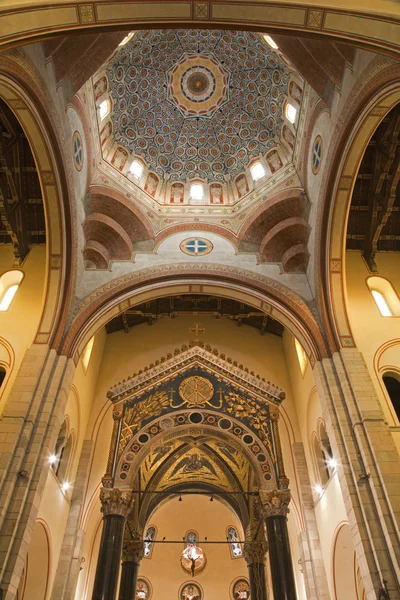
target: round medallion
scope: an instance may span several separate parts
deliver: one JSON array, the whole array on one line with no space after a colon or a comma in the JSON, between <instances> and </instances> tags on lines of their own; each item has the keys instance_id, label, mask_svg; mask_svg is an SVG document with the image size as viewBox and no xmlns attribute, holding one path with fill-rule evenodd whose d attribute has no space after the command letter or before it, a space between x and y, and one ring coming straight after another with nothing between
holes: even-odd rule
<instances>
[{"instance_id":1,"label":"round medallion","mask_svg":"<svg viewBox=\"0 0 400 600\"><path fill-rule=\"evenodd\" d=\"M150 582L146 579L142 577L140 577L137 581L136 596L136 600L150 600L152 594L152 590Z\"/></svg>"},{"instance_id":2,"label":"round medallion","mask_svg":"<svg viewBox=\"0 0 400 600\"><path fill-rule=\"evenodd\" d=\"M75 168L79 171L81 171L83 166L83 147L81 137L79 132L75 131L73 135L72 142L72 147L73 157Z\"/></svg>"},{"instance_id":3,"label":"round medallion","mask_svg":"<svg viewBox=\"0 0 400 600\"><path fill-rule=\"evenodd\" d=\"M235 581L232 587L232 595L231 597L235 600L243 599L244 600L248 600L250 597L250 586L248 580L242 577Z\"/></svg>"},{"instance_id":4,"label":"round medallion","mask_svg":"<svg viewBox=\"0 0 400 600\"><path fill-rule=\"evenodd\" d=\"M312 157L312 172L316 175L319 171L321 165L322 159L322 139L320 135L318 135L315 139L313 146Z\"/></svg>"},{"instance_id":5,"label":"round medallion","mask_svg":"<svg viewBox=\"0 0 400 600\"><path fill-rule=\"evenodd\" d=\"M203 600L203 594L202 589L198 583L194 582L187 582L182 585L179 594L179 600Z\"/></svg>"},{"instance_id":6,"label":"round medallion","mask_svg":"<svg viewBox=\"0 0 400 600\"><path fill-rule=\"evenodd\" d=\"M206 55L198 54L196 55L187 55L176 64L169 73L168 87L170 100L176 104L186 116L211 116L217 108L221 106L228 98L227 92L228 88L228 75L216 59Z\"/></svg>"},{"instance_id":7,"label":"round medallion","mask_svg":"<svg viewBox=\"0 0 400 600\"><path fill-rule=\"evenodd\" d=\"M203 571L205 567L207 562L205 553L200 547L195 544L189 544L187 548L182 552L181 557L181 563L182 569L193 577Z\"/></svg>"},{"instance_id":8,"label":"round medallion","mask_svg":"<svg viewBox=\"0 0 400 600\"><path fill-rule=\"evenodd\" d=\"M204 238L199 238L189 238L182 241L180 245L180 250L184 253L190 256L202 256L210 253L213 249L213 244L208 240Z\"/></svg>"},{"instance_id":9,"label":"round medallion","mask_svg":"<svg viewBox=\"0 0 400 600\"><path fill-rule=\"evenodd\" d=\"M193 376L185 379L179 386L179 393L182 399L191 407L204 407L211 399L214 393L213 385L206 378L198 376Z\"/></svg>"}]
</instances>

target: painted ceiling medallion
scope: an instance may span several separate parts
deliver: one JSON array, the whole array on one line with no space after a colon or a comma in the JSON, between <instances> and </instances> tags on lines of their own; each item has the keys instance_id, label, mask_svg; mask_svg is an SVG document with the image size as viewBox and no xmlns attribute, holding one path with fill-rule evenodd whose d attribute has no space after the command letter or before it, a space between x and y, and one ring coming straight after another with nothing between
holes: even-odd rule
<instances>
[{"instance_id":1,"label":"painted ceiling medallion","mask_svg":"<svg viewBox=\"0 0 400 600\"><path fill-rule=\"evenodd\" d=\"M168 90L170 99L180 108L184 116L196 116L200 115L210 117L223 102L227 100L227 89L229 76L218 62L211 57L201 54L190 56L186 56L174 66L169 75L169 86Z\"/></svg>"},{"instance_id":2,"label":"painted ceiling medallion","mask_svg":"<svg viewBox=\"0 0 400 600\"><path fill-rule=\"evenodd\" d=\"M280 142L284 120L282 109L287 95L291 74L287 66L258 33L249 32L206 30L154 30L137 32L132 40L122 47L109 63L107 74L113 109L111 115L113 141L127 153L142 157L149 170L165 181L182 183L200 176L203 181L226 183L245 171L252 157L265 154Z\"/></svg>"}]
</instances>

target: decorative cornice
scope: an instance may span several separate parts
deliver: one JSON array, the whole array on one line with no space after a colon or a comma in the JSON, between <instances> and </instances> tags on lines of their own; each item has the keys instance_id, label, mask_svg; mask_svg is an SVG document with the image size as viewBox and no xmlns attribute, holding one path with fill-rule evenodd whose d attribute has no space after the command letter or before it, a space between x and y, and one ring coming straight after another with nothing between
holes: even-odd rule
<instances>
[{"instance_id":1,"label":"decorative cornice","mask_svg":"<svg viewBox=\"0 0 400 600\"><path fill-rule=\"evenodd\" d=\"M264 492L260 491L260 499L262 506L265 518L280 516L286 517L289 512L289 504L291 499L291 495L290 490L275 490L271 492Z\"/></svg>"},{"instance_id":2,"label":"decorative cornice","mask_svg":"<svg viewBox=\"0 0 400 600\"><path fill-rule=\"evenodd\" d=\"M228 382L233 382L248 392L256 395L264 400L268 399L273 402L280 404L285 397L285 393L279 388L248 369L226 357L217 350L208 345L204 348L202 342L197 342L192 347L185 345L175 350L174 355L170 354L158 360L133 375L129 378L120 382L107 393L107 397L114 403L128 399L137 398L169 380L172 373L181 370L186 370L200 363L207 371L216 372Z\"/></svg>"},{"instance_id":3,"label":"decorative cornice","mask_svg":"<svg viewBox=\"0 0 400 600\"><path fill-rule=\"evenodd\" d=\"M134 498L133 493L129 490L122 491L115 488L114 489L102 488L100 491L101 511L104 516L114 515L118 516L127 517L132 510Z\"/></svg>"}]
</instances>

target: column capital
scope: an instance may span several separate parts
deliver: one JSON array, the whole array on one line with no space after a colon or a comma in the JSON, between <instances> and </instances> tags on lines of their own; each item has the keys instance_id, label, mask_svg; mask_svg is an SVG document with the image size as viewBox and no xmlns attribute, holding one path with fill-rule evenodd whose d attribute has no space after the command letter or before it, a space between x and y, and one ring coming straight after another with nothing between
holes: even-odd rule
<instances>
[{"instance_id":1,"label":"column capital","mask_svg":"<svg viewBox=\"0 0 400 600\"><path fill-rule=\"evenodd\" d=\"M141 539L138 538L125 541L124 542L122 550L122 562L134 562L138 564L140 563L144 556L144 543L143 538Z\"/></svg>"},{"instance_id":2,"label":"column capital","mask_svg":"<svg viewBox=\"0 0 400 600\"><path fill-rule=\"evenodd\" d=\"M104 516L113 515L122 516L126 518L132 510L134 500L132 490L124 490L122 491L116 488L111 489L107 488L102 488L100 491L101 511Z\"/></svg>"},{"instance_id":3,"label":"column capital","mask_svg":"<svg viewBox=\"0 0 400 600\"><path fill-rule=\"evenodd\" d=\"M289 512L289 504L291 499L291 495L290 490L274 490L271 492L264 492L260 491L260 500L262 505L265 518L273 517L278 516L284 516L286 517Z\"/></svg>"},{"instance_id":4,"label":"column capital","mask_svg":"<svg viewBox=\"0 0 400 600\"><path fill-rule=\"evenodd\" d=\"M261 564L265 564L266 554L268 550L268 542L264 539L258 539L252 540L245 541L244 545L243 550L244 557L248 565L256 563Z\"/></svg>"}]
</instances>

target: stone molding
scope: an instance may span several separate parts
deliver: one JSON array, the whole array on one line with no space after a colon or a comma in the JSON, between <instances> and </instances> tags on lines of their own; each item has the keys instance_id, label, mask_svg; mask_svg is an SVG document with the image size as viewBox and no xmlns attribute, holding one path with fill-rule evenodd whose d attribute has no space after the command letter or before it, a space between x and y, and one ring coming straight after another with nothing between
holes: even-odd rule
<instances>
[{"instance_id":1,"label":"stone molding","mask_svg":"<svg viewBox=\"0 0 400 600\"><path fill-rule=\"evenodd\" d=\"M100 491L101 511L104 516L114 515L117 516L127 517L132 510L134 500L133 493L129 490L122 491L116 488L113 489L103 488Z\"/></svg>"},{"instance_id":2,"label":"stone molding","mask_svg":"<svg viewBox=\"0 0 400 600\"><path fill-rule=\"evenodd\" d=\"M260 501L261 501L265 518L281 516L286 517L289 512L290 512L289 505L291 499L291 495L290 490L275 490L271 492L260 492Z\"/></svg>"}]
</instances>

